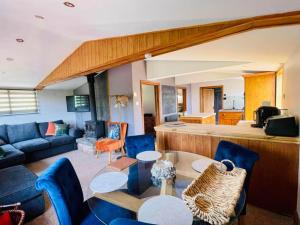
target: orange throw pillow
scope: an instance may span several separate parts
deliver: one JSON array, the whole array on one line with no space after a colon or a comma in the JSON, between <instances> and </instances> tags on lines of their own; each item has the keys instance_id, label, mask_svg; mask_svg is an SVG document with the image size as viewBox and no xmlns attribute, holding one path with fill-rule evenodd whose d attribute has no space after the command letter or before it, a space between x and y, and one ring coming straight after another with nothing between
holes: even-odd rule
<instances>
[{"instance_id":1,"label":"orange throw pillow","mask_svg":"<svg viewBox=\"0 0 300 225\"><path fill-rule=\"evenodd\" d=\"M55 123L53 122L49 122L48 124L48 128L46 134L44 135L49 136L54 136L56 132Z\"/></svg>"}]
</instances>

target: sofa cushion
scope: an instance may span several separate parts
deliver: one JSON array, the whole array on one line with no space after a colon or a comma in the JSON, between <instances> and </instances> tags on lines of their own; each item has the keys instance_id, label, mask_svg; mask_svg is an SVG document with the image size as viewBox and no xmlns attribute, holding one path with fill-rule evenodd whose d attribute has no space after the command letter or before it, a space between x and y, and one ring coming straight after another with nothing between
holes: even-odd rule
<instances>
[{"instance_id":1,"label":"sofa cushion","mask_svg":"<svg viewBox=\"0 0 300 225\"><path fill-rule=\"evenodd\" d=\"M60 136L69 134L68 133L68 131L69 129L67 124L55 124L55 136Z\"/></svg>"},{"instance_id":2,"label":"sofa cushion","mask_svg":"<svg viewBox=\"0 0 300 225\"><path fill-rule=\"evenodd\" d=\"M7 143L2 139L0 137L0 146L5 145Z\"/></svg>"},{"instance_id":3,"label":"sofa cushion","mask_svg":"<svg viewBox=\"0 0 300 225\"><path fill-rule=\"evenodd\" d=\"M41 136L45 138L46 137L46 133L48 128L48 122L40 122L42 123L38 123L38 125L39 131ZM63 124L63 120L56 120L58 121L54 121L54 123L59 124Z\"/></svg>"},{"instance_id":4,"label":"sofa cushion","mask_svg":"<svg viewBox=\"0 0 300 225\"><path fill-rule=\"evenodd\" d=\"M8 141L7 130L7 126L5 125L0 125L0 138L7 143L10 141Z\"/></svg>"},{"instance_id":5,"label":"sofa cushion","mask_svg":"<svg viewBox=\"0 0 300 225\"><path fill-rule=\"evenodd\" d=\"M5 157L1 159L0 160L0 170L1 168L5 168L7 167L21 164L25 161L25 157L24 153L17 149L11 145L9 144L7 144L0 147L5 151Z\"/></svg>"},{"instance_id":6,"label":"sofa cushion","mask_svg":"<svg viewBox=\"0 0 300 225\"><path fill-rule=\"evenodd\" d=\"M19 165L0 170L0 205L10 204L18 202L24 203L40 195L41 195L41 191L37 191L35 188L35 183L37 176L25 167L21 165Z\"/></svg>"},{"instance_id":7,"label":"sofa cushion","mask_svg":"<svg viewBox=\"0 0 300 225\"><path fill-rule=\"evenodd\" d=\"M4 158L6 154L6 153L2 147L0 145L0 159Z\"/></svg>"},{"instance_id":8,"label":"sofa cushion","mask_svg":"<svg viewBox=\"0 0 300 225\"><path fill-rule=\"evenodd\" d=\"M9 140L9 141L12 145L12 143L20 142L32 139L39 138L40 138L40 135L37 128L37 124L35 122L33 123L29 123L13 125L7 125L7 132Z\"/></svg>"},{"instance_id":9,"label":"sofa cushion","mask_svg":"<svg viewBox=\"0 0 300 225\"><path fill-rule=\"evenodd\" d=\"M50 143L46 140L41 138L37 138L33 139L19 142L13 144L14 147L26 153L28 152L32 152L49 148L50 147Z\"/></svg>"},{"instance_id":10,"label":"sofa cushion","mask_svg":"<svg viewBox=\"0 0 300 225\"><path fill-rule=\"evenodd\" d=\"M64 145L69 144L74 142L75 138L68 135L64 135L60 136L54 136L46 137L45 139L50 142L50 145L54 147Z\"/></svg>"}]
</instances>

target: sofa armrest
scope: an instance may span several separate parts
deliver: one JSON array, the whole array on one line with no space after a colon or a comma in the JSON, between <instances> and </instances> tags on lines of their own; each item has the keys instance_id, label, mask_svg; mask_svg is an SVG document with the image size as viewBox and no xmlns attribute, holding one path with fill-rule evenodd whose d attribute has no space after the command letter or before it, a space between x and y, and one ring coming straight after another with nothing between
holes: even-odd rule
<instances>
[{"instance_id":1,"label":"sofa armrest","mask_svg":"<svg viewBox=\"0 0 300 225\"><path fill-rule=\"evenodd\" d=\"M77 138L81 138L83 136L84 132L82 129L74 128L70 128L69 131L69 135L77 139Z\"/></svg>"}]
</instances>

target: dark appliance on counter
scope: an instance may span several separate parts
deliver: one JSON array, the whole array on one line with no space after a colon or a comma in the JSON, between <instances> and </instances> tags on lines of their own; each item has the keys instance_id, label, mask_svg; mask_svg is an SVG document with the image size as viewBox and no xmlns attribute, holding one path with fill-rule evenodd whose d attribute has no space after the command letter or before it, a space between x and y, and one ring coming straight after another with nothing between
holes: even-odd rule
<instances>
[{"instance_id":1,"label":"dark appliance on counter","mask_svg":"<svg viewBox=\"0 0 300 225\"><path fill-rule=\"evenodd\" d=\"M265 125L266 121L269 117L274 116L280 115L280 109L276 108L278 107L266 106L261 106L255 111L254 112L253 118L256 123L251 125L252 127L263 128Z\"/></svg>"},{"instance_id":2,"label":"dark appliance on counter","mask_svg":"<svg viewBox=\"0 0 300 225\"><path fill-rule=\"evenodd\" d=\"M296 119L294 116L273 116L269 118L268 118L266 122L265 132L267 135L276 136L293 137L297 137L299 134L299 128L297 124Z\"/></svg>"}]
</instances>

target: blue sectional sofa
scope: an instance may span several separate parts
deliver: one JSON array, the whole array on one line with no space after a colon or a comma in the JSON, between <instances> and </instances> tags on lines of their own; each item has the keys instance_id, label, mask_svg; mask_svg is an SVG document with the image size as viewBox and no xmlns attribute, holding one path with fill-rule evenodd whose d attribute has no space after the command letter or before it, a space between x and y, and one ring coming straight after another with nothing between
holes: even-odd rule
<instances>
[{"instance_id":1,"label":"blue sectional sofa","mask_svg":"<svg viewBox=\"0 0 300 225\"><path fill-rule=\"evenodd\" d=\"M25 167L22 165L17 165L19 166L14 166L0 170L0 205L4 205L17 203L21 203L20 208L25 211L25 220L29 221L43 213L45 209L45 204L43 194L42 192L35 189L35 183L37 179L37 176Z\"/></svg>"},{"instance_id":2,"label":"blue sectional sofa","mask_svg":"<svg viewBox=\"0 0 300 225\"><path fill-rule=\"evenodd\" d=\"M0 159L0 169L12 166L35 161L45 158L77 149L76 142L76 138L82 137L82 132L76 129L70 129L68 135L58 136L45 136L48 126L48 122L39 123L33 122L34 123L29 123L13 125L0 125L0 137L6 144L1 146L6 153L5 157ZM54 123L62 124L63 120L59 120Z\"/></svg>"}]
</instances>

